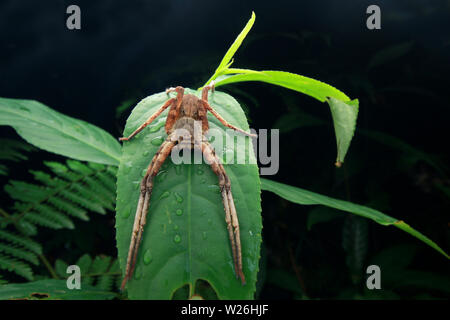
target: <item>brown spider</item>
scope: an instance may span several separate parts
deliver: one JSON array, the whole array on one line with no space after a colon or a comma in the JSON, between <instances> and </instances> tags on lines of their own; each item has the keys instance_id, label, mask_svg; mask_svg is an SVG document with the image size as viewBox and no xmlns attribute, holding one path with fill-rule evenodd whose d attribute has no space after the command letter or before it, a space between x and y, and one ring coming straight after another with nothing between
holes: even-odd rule
<instances>
[{"instance_id":1,"label":"brown spider","mask_svg":"<svg viewBox=\"0 0 450 320\"><path fill-rule=\"evenodd\" d=\"M168 136L155 154L141 183L139 199L136 212L128 255L125 275L121 285L121 291L133 274L148 209L153 186L153 181L164 162L174 147L200 150L203 154L205 159L210 165L214 173L218 176L225 214L225 218L230 239L236 277L240 278L243 285L245 284L245 278L242 269L242 259L239 226L238 219L231 190L231 184L223 166L212 147L204 135L194 135L194 125L195 121L201 122L201 132L206 133L209 128L207 114L208 110L225 126L248 136L256 137L256 135L246 132L230 124L213 109L208 102L208 90L214 91L214 84L203 87L201 99L189 94L184 95L184 88L180 86L166 90L167 94L173 91L177 92L176 98L171 98L144 123L128 137L119 138L120 141L131 139L147 126L167 108L170 107L165 126ZM180 135L176 129L183 129L191 136Z\"/></svg>"}]
</instances>

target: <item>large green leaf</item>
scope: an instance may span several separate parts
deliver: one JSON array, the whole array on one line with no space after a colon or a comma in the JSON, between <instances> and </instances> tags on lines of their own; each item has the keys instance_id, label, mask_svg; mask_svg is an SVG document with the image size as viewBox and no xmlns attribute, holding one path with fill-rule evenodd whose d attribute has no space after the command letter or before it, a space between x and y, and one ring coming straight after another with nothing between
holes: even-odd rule
<instances>
[{"instance_id":1,"label":"large green leaf","mask_svg":"<svg viewBox=\"0 0 450 320\"><path fill-rule=\"evenodd\" d=\"M139 251L137 265L134 276L128 283L128 294L131 299L170 299L175 290L186 284L190 285L190 294L194 292L196 280L201 279L208 281L221 299L252 299L254 294L260 253L261 233L260 183L256 164L225 164L225 169L231 180L231 186L239 218L243 255L243 269L247 282L243 287L234 274L231 249L226 228L224 210L216 176L206 164L186 164L174 165L169 156L156 178L142 242ZM125 266L139 193L139 187L143 174L165 136L164 126L167 110L152 124L130 141L124 142L122 156L118 172L117 188L116 235L120 264L123 272ZM243 111L235 99L225 93L217 92L210 94L210 103L228 122L248 131L248 125ZM167 100L166 93L158 93L144 99L136 106L127 121L124 136L129 135ZM223 125L209 114L208 117L211 129L223 130ZM244 148L254 160L250 139L246 136L246 146L238 145L239 148ZM211 142L219 156L218 139ZM186 93L199 94L195 91L186 89ZM230 155L230 149L225 154Z\"/></svg>"},{"instance_id":2,"label":"large green leaf","mask_svg":"<svg viewBox=\"0 0 450 320\"><path fill-rule=\"evenodd\" d=\"M39 102L31 100L25 100L0 98L0 125L7 125L12 126L23 139L39 148L65 156L79 160L88 161L111 165L118 165L120 157L120 145L111 135L102 129L95 126L84 121L72 118L62 114L50 108Z\"/></svg>"},{"instance_id":3,"label":"large green leaf","mask_svg":"<svg viewBox=\"0 0 450 320\"><path fill-rule=\"evenodd\" d=\"M412 235L422 241L442 254L446 257L449 258L448 254L441 249L437 244L427 237L411 227L403 221L394 218L384 214L377 210L349 202L329 197L295 187L265 179L261 179L261 186L263 190L270 191L289 201L299 204L306 205L322 205L348 212L370 219L382 225L388 226L392 225Z\"/></svg>"},{"instance_id":4,"label":"large green leaf","mask_svg":"<svg viewBox=\"0 0 450 320\"><path fill-rule=\"evenodd\" d=\"M117 293L102 290L88 285L82 285L80 289L68 289L67 286L66 280L46 279L48 280L41 280L33 282L14 284L8 284L0 286L0 300L15 299L29 299L36 300L40 299L51 300L108 300L117 297Z\"/></svg>"}]
</instances>

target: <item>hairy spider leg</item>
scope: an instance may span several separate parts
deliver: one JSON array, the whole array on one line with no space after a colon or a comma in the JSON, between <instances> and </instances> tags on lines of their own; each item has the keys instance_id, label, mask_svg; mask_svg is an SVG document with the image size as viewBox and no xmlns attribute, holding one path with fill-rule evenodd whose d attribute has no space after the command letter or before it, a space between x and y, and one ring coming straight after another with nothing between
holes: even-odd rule
<instances>
[{"instance_id":1,"label":"hairy spider leg","mask_svg":"<svg viewBox=\"0 0 450 320\"><path fill-rule=\"evenodd\" d=\"M257 137L257 135L255 134L245 132L245 131L230 124L219 114L212 108L208 102L202 99L201 102L207 110L211 112L221 123L225 126L241 133L248 136L253 137Z\"/></svg>"},{"instance_id":2,"label":"hairy spider leg","mask_svg":"<svg viewBox=\"0 0 450 320\"><path fill-rule=\"evenodd\" d=\"M160 107L154 114L150 116L148 120L143 123L140 127L133 132L130 136L126 137L119 138L120 141L126 141L131 139L137 134L150 124L166 109L170 106L172 106L169 112L169 116L171 111L174 109L178 110L183 98L184 88L182 87L177 87L175 88L167 89L171 91L175 91L178 93L176 98L172 98L165 102L163 106Z\"/></svg>"},{"instance_id":3,"label":"hairy spider leg","mask_svg":"<svg viewBox=\"0 0 450 320\"><path fill-rule=\"evenodd\" d=\"M239 223L231 190L231 185L229 177L228 177L224 168L211 145L207 141L205 137L201 145L201 150L214 173L218 176L219 182L225 213L225 221L226 221L231 245L236 276L240 278L242 285L245 285L245 279L242 267L242 255L240 237Z\"/></svg>"},{"instance_id":4,"label":"hairy spider leg","mask_svg":"<svg viewBox=\"0 0 450 320\"><path fill-rule=\"evenodd\" d=\"M148 211L153 185L154 178L159 171L162 165L167 158L173 148L178 142L172 140L173 135L169 135L160 147L153 158L144 177L141 182L140 195L135 216L128 255L127 259L125 276L121 285L121 290L123 290L127 282L133 274L135 268L139 247L142 237L144 227L146 223L146 218Z\"/></svg>"}]
</instances>

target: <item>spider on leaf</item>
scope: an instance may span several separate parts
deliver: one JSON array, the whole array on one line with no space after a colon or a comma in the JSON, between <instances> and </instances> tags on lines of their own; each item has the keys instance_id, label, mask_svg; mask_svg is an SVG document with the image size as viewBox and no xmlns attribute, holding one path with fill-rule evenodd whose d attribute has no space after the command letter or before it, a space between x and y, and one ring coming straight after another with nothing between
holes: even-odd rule
<instances>
[{"instance_id":1,"label":"spider on leaf","mask_svg":"<svg viewBox=\"0 0 450 320\"><path fill-rule=\"evenodd\" d=\"M240 238L239 223L231 190L231 183L221 162L205 136L209 128L207 112L211 112L223 125L251 137L256 137L255 134L248 133L230 124L215 111L208 102L208 90L214 91L214 82L213 84L204 87L200 98L190 94L184 94L184 88L179 86L165 90L167 94L174 91L178 94L175 98L171 98L163 105L145 122L129 136L120 138L119 141L128 141L150 124L166 109L170 107L165 125L165 130L168 135L154 156L140 185L140 196L138 201L128 254L125 275L121 285L121 290L124 290L126 284L133 274L136 262L138 251L144 228L155 177L166 159L174 148L183 149L195 149L201 151L205 159L215 174L218 176L225 214L225 219L227 226L232 252L236 277L240 278L242 285L245 285L245 278L242 268L242 256ZM201 135L194 129L195 121L201 122Z\"/></svg>"}]
</instances>

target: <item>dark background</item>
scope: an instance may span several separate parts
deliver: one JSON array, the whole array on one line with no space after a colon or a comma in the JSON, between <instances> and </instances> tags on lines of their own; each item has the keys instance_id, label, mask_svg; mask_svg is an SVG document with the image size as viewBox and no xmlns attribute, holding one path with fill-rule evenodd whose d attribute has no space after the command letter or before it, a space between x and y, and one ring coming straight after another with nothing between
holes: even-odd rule
<instances>
[{"instance_id":1,"label":"dark background","mask_svg":"<svg viewBox=\"0 0 450 320\"><path fill-rule=\"evenodd\" d=\"M235 57L235 67L289 71L321 80L360 100L358 128L343 169L333 167L336 152L335 139L328 106L301 94L263 83L246 83L220 88L233 94L243 104L253 128L279 128L277 120L285 113L296 115L299 110L324 120L330 125L298 127L282 132L280 143L280 170L276 176L267 178L346 200L371 206L408 223L430 237L448 252L450 241L448 229L449 195L441 190L449 187L448 169L440 173L422 158L431 157L445 167L449 160L448 127L448 76L450 72L450 1L336 1L330 0L308 1L25 1L1 0L0 5L0 96L5 97L37 100L65 114L90 122L119 137L128 112L116 116L116 108L127 100L138 101L146 96L176 85L197 88L211 76L229 46L248 20L252 10L256 12L256 23ZM260 298L298 298L298 292L282 283L294 278L306 296L314 298L353 298L363 294L363 269L382 251L398 245L415 252L411 268L427 274L448 274L448 261L419 241L393 227L384 227L343 214L307 230L307 218L311 208L292 204L264 191L263 197L264 278ZM70 244L76 252L115 254L112 214L102 227L80 222L86 236L83 242L63 236L47 248L51 260L63 255L58 246ZM392 291L401 298L430 297L446 297L430 285L407 285L399 288L392 284ZM371 4L380 5L382 15L382 30L366 29L366 7ZM72 4L81 6L82 30L67 30L65 9ZM399 139L413 148L407 150L368 138L361 130L380 132ZM391 52L383 63L368 69L371 59L382 49L409 43L407 50ZM29 165L39 167L41 160L56 157L41 151ZM1 128L2 136L18 137L11 128ZM18 167L14 178L27 176ZM366 231L362 237L357 231L361 223ZM425 155L417 157L418 149Z\"/></svg>"}]
</instances>

